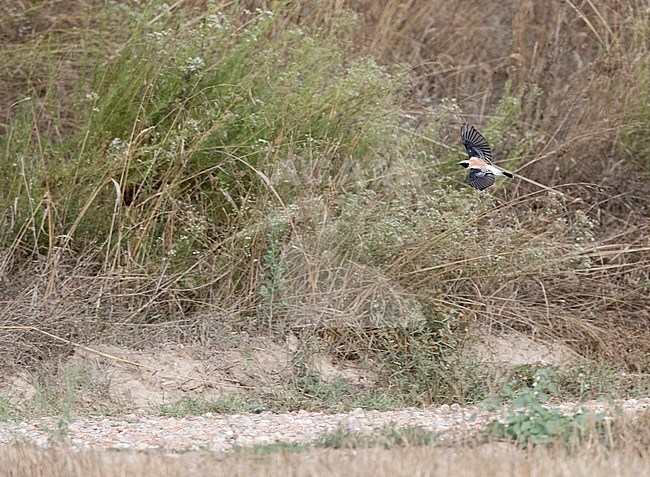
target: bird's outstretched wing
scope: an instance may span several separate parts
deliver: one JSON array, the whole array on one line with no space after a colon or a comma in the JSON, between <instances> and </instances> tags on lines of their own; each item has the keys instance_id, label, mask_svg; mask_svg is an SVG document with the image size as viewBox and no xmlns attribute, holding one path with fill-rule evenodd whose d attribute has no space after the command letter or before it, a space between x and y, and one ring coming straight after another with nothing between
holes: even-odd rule
<instances>
[{"instance_id":1,"label":"bird's outstretched wing","mask_svg":"<svg viewBox=\"0 0 650 477\"><path fill-rule=\"evenodd\" d=\"M492 154L488 142L473 126L468 123L464 123L461 127L461 139L465 147L470 158L473 157L478 157L485 161L486 163L491 164Z\"/></svg>"},{"instance_id":2,"label":"bird's outstretched wing","mask_svg":"<svg viewBox=\"0 0 650 477\"><path fill-rule=\"evenodd\" d=\"M495 177L493 173L474 168L470 168L467 178L467 183L472 187L479 190L483 190L491 186L495 183Z\"/></svg>"}]
</instances>

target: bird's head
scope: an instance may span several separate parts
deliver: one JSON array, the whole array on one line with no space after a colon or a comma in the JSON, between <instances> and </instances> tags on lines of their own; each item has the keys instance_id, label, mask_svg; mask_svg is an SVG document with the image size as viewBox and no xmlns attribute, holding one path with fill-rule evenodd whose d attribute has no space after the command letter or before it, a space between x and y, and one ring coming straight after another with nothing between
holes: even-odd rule
<instances>
[{"instance_id":1,"label":"bird's head","mask_svg":"<svg viewBox=\"0 0 650 477\"><path fill-rule=\"evenodd\" d=\"M470 164L470 161L468 160L464 160L456 163L464 168L468 168Z\"/></svg>"}]
</instances>

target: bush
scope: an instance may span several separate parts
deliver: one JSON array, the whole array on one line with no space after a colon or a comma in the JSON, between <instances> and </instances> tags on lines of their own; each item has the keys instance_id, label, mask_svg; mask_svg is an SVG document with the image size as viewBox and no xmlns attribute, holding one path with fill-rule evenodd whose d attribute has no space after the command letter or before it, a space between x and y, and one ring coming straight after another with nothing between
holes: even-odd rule
<instances>
[{"instance_id":1,"label":"bush","mask_svg":"<svg viewBox=\"0 0 650 477\"><path fill-rule=\"evenodd\" d=\"M574 413L568 413L548 406L548 401L551 395L556 393L556 387L548 380L544 369L536 372L532 388L523 388L513 392L509 387L505 388L505 397L508 401L507 407L503 409L501 418L491 421L486 428L485 434L499 440L508 440L513 441L522 447L542 445L547 446L560 444L565 446L578 445L587 440L599 435L604 435L607 430L604 413L594 413L583 407Z\"/></svg>"},{"instance_id":2,"label":"bush","mask_svg":"<svg viewBox=\"0 0 650 477\"><path fill-rule=\"evenodd\" d=\"M463 363L459 353L476 321L566 341L582 356L604 358L641 371L647 368L647 247L639 231L647 225L641 213L627 221L619 210L642 211L642 193L624 202L615 180L618 160L609 160L608 149L629 145L630 157L642 151L643 109L615 99L630 76L626 68L613 68L619 82L603 96L601 72L629 56L633 73L643 80L646 63L634 60L637 44L621 30L611 48L594 42L585 59L589 74L573 69L575 56L544 50L542 66L568 81L582 82L593 101L582 101L583 89L554 89L549 77L502 49L494 71L476 72L486 48L468 50L456 81L437 73L423 85L421 71L386 58L404 44L393 35L406 27L405 40L419 35L420 20L397 25L398 14L374 37L375 53L359 46L358 35L372 31L366 17L333 4L313 16L305 3L248 11L239 1L224 7L209 1L201 9L186 5L76 2L55 7L43 4L7 16L11 31L28 22L34 34L1 37L8 43L3 75L14 79L1 96L8 107L0 138L0 171L7 180L1 191L0 272L12 285L3 289L5 325L28 326L3 337L6 363L32 364L69 350L38 330L81 343L108 338L132 344L173 339L195 341L197 328L216 341L230 331L272 335L281 341L296 336L306 356L325 350L336 359L379 369L376 386L402 391L413 401L474 400L486 390L485 373ZM465 154L458 142L458 125L467 118L482 127L502 162L523 178L480 194L462 185L463 172L454 164ZM568 27L545 10L538 19L520 11L512 21L549 35ZM513 2L484 24L503 34ZM571 164L594 155L604 167L575 169ZM461 58L459 54L427 41L440 57ZM590 183L602 178L612 197L602 197ZM605 226L625 220L625 232L609 233ZM476 89L488 92L477 115ZM404 56L428 68L438 61ZM600 120L602 110L614 115L613 125ZM447 18L455 9L444 7L434 19ZM434 102L421 97L430 87L435 89ZM533 44L521 37L521 51L531 51ZM465 39L445 44L468 47ZM388 2L368 6L390 10ZM616 135L623 130L630 133L623 142Z\"/></svg>"}]
</instances>

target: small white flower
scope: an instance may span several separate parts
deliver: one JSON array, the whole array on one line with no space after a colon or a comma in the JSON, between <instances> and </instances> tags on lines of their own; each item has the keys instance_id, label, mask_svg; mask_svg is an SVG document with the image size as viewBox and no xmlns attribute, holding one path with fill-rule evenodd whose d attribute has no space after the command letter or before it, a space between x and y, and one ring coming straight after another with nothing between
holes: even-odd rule
<instances>
[{"instance_id":1,"label":"small white flower","mask_svg":"<svg viewBox=\"0 0 650 477\"><path fill-rule=\"evenodd\" d=\"M213 15L208 15L206 18L206 23L209 28L219 30L223 28L224 21L224 17L220 15L211 14Z\"/></svg>"},{"instance_id":2,"label":"small white flower","mask_svg":"<svg viewBox=\"0 0 650 477\"><path fill-rule=\"evenodd\" d=\"M196 56L198 57L191 58L188 60L184 68L184 71L189 72L194 72L199 70L205 66L205 62L202 57Z\"/></svg>"}]
</instances>

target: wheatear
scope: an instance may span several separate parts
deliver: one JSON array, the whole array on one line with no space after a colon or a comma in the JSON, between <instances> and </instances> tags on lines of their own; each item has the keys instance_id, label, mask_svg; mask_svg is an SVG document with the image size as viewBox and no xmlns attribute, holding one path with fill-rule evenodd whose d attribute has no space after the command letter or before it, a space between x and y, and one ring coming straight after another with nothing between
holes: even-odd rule
<instances>
[{"instance_id":1,"label":"wheatear","mask_svg":"<svg viewBox=\"0 0 650 477\"><path fill-rule=\"evenodd\" d=\"M461 128L461 139L468 153L469 159L457 163L469 170L467 178L467 182L470 186L479 190L483 190L491 186L495 183L495 176L504 176L513 179L513 174L502 169L492 164L491 160L492 156L488 142L471 124L464 123Z\"/></svg>"}]
</instances>

